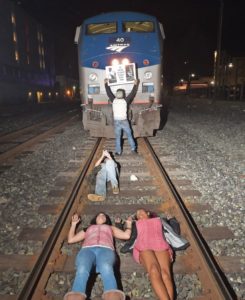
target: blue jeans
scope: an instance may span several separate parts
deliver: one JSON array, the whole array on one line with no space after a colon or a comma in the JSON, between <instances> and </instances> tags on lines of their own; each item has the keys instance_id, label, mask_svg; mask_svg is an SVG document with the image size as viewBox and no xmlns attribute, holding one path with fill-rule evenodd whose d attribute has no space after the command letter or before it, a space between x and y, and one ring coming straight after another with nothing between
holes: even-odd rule
<instances>
[{"instance_id":1,"label":"blue jeans","mask_svg":"<svg viewBox=\"0 0 245 300\"><path fill-rule=\"evenodd\" d=\"M100 171L98 173L96 177L95 194L99 195L106 196L106 185L108 181L111 181L112 187L118 187L117 172L117 164L113 161L115 160L107 159L101 165L102 167Z\"/></svg>"},{"instance_id":2,"label":"blue jeans","mask_svg":"<svg viewBox=\"0 0 245 300\"><path fill-rule=\"evenodd\" d=\"M72 291L77 292L85 293L86 289L87 282L89 278L91 271L95 266L96 272L100 272L104 287L104 291L106 291L118 288L114 273L114 264L116 260L116 255L114 250L108 248L95 246L93 247L81 248L76 258L76 273L72 288Z\"/></svg>"},{"instance_id":3,"label":"blue jeans","mask_svg":"<svg viewBox=\"0 0 245 300\"><path fill-rule=\"evenodd\" d=\"M114 146L116 147L115 151L120 154L121 154L122 151L121 146L121 131L123 130L126 134L128 138L128 141L130 145L132 151L135 151L136 149L136 145L134 140L132 134L131 128L130 128L128 120L114 120L114 124L115 140L116 145Z\"/></svg>"}]
</instances>

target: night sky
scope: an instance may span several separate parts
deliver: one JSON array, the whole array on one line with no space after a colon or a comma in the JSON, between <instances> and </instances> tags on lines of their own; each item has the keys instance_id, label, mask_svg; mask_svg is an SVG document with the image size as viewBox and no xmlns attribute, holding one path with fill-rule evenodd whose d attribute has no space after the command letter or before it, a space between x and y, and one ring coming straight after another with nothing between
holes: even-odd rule
<instances>
[{"instance_id":1,"label":"night sky","mask_svg":"<svg viewBox=\"0 0 245 300\"><path fill-rule=\"evenodd\" d=\"M119 10L130 10L142 12L154 15L158 18L163 25L166 34L164 59L165 59L164 73L166 79L170 84L182 77L185 77L188 72L194 72L200 76L212 75L213 69L213 54L215 49L217 49L217 36L219 20L220 0L126 0L122 1L116 0L96 0L92 1L80 0L71 0L67 1L57 0L16 0L15 2L26 10L41 23L54 33L56 45L56 70L59 73L69 70L71 76L73 75L77 76L77 55L74 43L75 28L81 24L84 19L100 13ZM223 20L221 49L226 51L230 56L245 56L245 36L244 32L245 28L245 0L224 0ZM88 7L83 7L85 2Z\"/></svg>"}]
</instances>

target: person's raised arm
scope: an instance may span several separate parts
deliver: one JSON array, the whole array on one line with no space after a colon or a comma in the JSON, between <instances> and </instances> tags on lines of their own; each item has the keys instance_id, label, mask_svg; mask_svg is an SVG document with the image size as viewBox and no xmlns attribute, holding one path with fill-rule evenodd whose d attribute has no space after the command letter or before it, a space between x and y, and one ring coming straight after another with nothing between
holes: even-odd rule
<instances>
[{"instance_id":1,"label":"person's raised arm","mask_svg":"<svg viewBox=\"0 0 245 300\"><path fill-rule=\"evenodd\" d=\"M134 85L132 90L129 95L125 97L126 102L129 104L132 102L136 94L138 87L139 83L139 79L135 79L134 81Z\"/></svg>"},{"instance_id":2,"label":"person's raised arm","mask_svg":"<svg viewBox=\"0 0 245 300\"><path fill-rule=\"evenodd\" d=\"M95 164L95 167L99 166L105 157L107 157L106 153L108 152L105 150L104 149L100 157Z\"/></svg>"},{"instance_id":3,"label":"person's raised arm","mask_svg":"<svg viewBox=\"0 0 245 300\"><path fill-rule=\"evenodd\" d=\"M77 225L80 221L80 217L76 214L75 213L72 217L71 226L68 234L68 238L67 240L69 244L78 242L82 241L85 237L85 233L84 230L79 231L81 232L76 233L76 227Z\"/></svg>"},{"instance_id":4,"label":"person's raised arm","mask_svg":"<svg viewBox=\"0 0 245 300\"><path fill-rule=\"evenodd\" d=\"M107 78L104 80L105 84L105 88L107 95L108 96L110 101L113 102L114 98L115 100L115 95L113 94L109 85L108 84L108 79Z\"/></svg>"}]
</instances>

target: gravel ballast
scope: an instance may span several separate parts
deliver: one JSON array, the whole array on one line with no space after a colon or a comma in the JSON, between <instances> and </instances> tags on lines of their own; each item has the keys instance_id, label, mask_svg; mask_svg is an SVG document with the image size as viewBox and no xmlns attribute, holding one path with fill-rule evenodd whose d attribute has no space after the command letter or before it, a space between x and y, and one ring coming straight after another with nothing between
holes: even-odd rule
<instances>
[{"instance_id":1,"label":"gravel ballast","mask_svg":"<svg viewBox=\"0 0 245 300\"><path fill-rule=\"evenodd\" d=\"M163 130L158 132L155 137L150 138L151 142L157 139L162 144L164 152L168 153L180 167L182 172L191 181L194 188L201 192L202 196L197 200L204 204L208 203L213 209L203 214L194 213L193 216L199 227L218 226L227 226L235 234L235 239L215 241L208 243L214 255L240 256L245 257L244 227L245 165L245 102L225 102L221 101L211 102L206 99L193 99L179 98L171 101L167 122ZM18 239L18 235L23 227L47 227L55 223L55 219L51 216L41 216L37 213L40 204L49 202L48 195L55 186L55 181L58 173L67 170L74 159L74 149L80 149L88 140L88 133L83 130L81 119L69 126L64 132L51 137L46 143L40 144L34 152L17 160L12 167L0 173L0 254L33 254L38 246L36 242L21 243ZM0 294L13 293L16 289L14 282L20 287L26 274L19 274L9 271L0 275ZM245 282L244 275L238 274L232 274L227 277L235 292L240 299L245 299ZM191 298L191 293L185 291L186 299ZM143 281L147 277L142 277L140 286L144 287ZM6 120L10 131L11 120ZM14 126L13 131L17 127L13 121ZM11 289L10 281L14 283Z\"/></svg>"}]
</instances>

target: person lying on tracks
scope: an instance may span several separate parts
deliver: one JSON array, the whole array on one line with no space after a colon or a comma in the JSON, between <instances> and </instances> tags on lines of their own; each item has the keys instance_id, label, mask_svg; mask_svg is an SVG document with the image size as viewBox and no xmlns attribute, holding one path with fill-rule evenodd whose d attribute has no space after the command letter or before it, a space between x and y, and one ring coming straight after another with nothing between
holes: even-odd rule
<instances>
[{"instance_id":1,"label":"person lying on tracks","mask_svg":"<svg viewBox=\"0 0 245 300\"><path fill-rule=\"evenodd\" d=\"M171 274L171 264L173 260L173 254L172 250L170 246L164 238L162 232L162 222L160 218L154 215L152 217L145 209L139 209L136 213L136 219L137 237L134 244L133 249L133 256L136 261L137 262L143 265L144 269L147 271L153 290L158 298L162 300L174 300L174 295L173 282Z\"/></svg>"},{"instance_id":2,"label":"person lying on tracks","mask_svg":"<svg viewBox=\"0 0 245 300\"><path fill-rule=\"evenodd\" d=\"M114 265L116 261L116 255L113 238L116 238L124 240L129 240L131 233L131 227L132 223L130 217L126 221L126 230L124 231L112 225L111 221L108 215L102 212L100 212L92 219L90 225L86 231L82 230L76 233L76 229L77 225L80 221L80 217L76 214L73 215L70 229L68 235L68 243L75 243L83 241L82 247L76 257L76 273L71 292L69 292L65 295L64 300L82 300L86 299L86 285L92 270L95 266L96 272L100 272L103 283L104 291L102 298L105 300L124 300L125 296L123 292L118 289L114 271Z\"/></svg>"},{"instance_id":3,"label":"person lying on tracks","mask_svg":"<svg viewBox=\"0 0 245 300\"><path fill-rule=\"evenodd\" d=\"M95 194L88 194L88 199L91 201L104 201L106 196L106 192L107 182L110 181L112 186L112 190L113 194L118 194L119 192L117 174L118 176L118 171L116 162L113 159L110 154L107 150L103 150L102 154L98 161L96 162L94 170L92 173L96 173L97 172L96 176L95 189Z\"/></svg>"}]
</instances>

